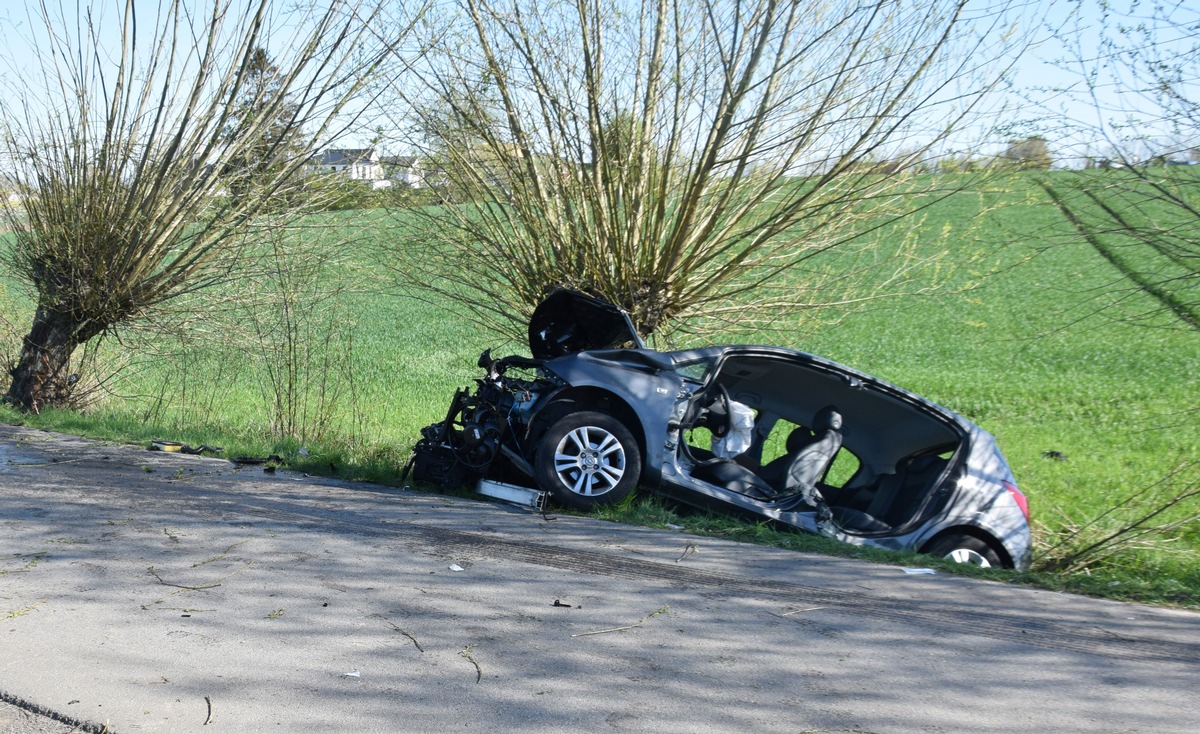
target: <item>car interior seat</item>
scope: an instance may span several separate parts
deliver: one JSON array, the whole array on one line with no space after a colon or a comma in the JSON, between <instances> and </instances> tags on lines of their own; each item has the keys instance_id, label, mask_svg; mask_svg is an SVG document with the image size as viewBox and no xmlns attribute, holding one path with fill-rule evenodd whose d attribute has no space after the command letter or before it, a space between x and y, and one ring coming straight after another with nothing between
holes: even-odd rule
<instances>
[{"instance_id":1,"label":"car interior seat","mask_svg":"<svg viewBox=\"0 0 1200 734\"><path fill-rule=\"evenodd\" d=\"M895 473L880 477L876 490L869 504L862 510L850 507L832 507L833 515L838 524L847 529L870 532L886 530L906 524L919 509L946 467L948 460L940 457L936 453L921 456L909 457L898 462Z\"/></svg>"},{"instance_id":2,"label":"car interior seat","mask_svg":"<svg viewBox=\"0 0 1200 734\"><path fill-rule=\"evenodd\" d=\"M769 462L758 470L759 477L774 487L782 486L789 467L795 455L807 446L815 442L818 438L810 428L803 426L798 426L789 433L785 443L785 453Z\"/></svg>"},{"instance_id":3,"label":"car interior seat","mask_svg":"<svg viewBox=\"0 0 1200 734\"><path fill-rule=\"evenodd\" d=\"M783 495L814 492L816 483L824 476L842 443L841 429L843 424L842 416L834 406L825 406L814 415L812 430L802 427L795 429L788 437L789 452L771 462L757 473L733 460L724 459L702 462L691 472L694 478L761 500L771 500ZM763 472L779 475L777 481L771 482L762 476Z\"/></svg>"},{"instance_id":4,"label":"car interior seat","mask_svg":"<svg viewBox=\"0 0 1200 734\"><path fill-rule=\"evenodd\" d=\"M813 427L814 439L798 450L785 455L788 461L781 493L788 494L811 491L824 476L841 446L843 421L842 416L835 406L827 406L817 411L813 419Z\"/></svg>"}]
</instances>

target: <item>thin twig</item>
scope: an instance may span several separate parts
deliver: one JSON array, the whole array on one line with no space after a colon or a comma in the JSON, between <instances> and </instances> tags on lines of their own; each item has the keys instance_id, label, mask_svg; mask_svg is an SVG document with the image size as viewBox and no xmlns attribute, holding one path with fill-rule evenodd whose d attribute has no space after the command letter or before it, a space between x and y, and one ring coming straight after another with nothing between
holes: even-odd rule
<instances>
[{"instance_id":1,"label":"thin twig","mask_svg":"<svg viewBox=\"0 0 1200 734\"><path fill-rule=\"evenodd\" d=\"M38 601L30 606L8 612L2 616L0 618L6 620L13 619L26 614L32 611L43 604L47 603L47 599L43 599Z\"/></svg>"},{"instance_id":2,"label":"thin twig","mask_svg":"<svg viewBox=\"0 0 1200 734\"><path fill-rule=\"evenodd\" d=\"M571 635L572 638L616 632L624 631L637 628L643 626L645 622L657 615L666 613L669 609L669 605L664 605L663 607L651 613L638 622L634 624L622 627L593 631Z\"/></svg>"},{"instance_id":3,"label":"thin twig","mask_svg":"<svg viewBox=\"0 0 1200 734\"><path fill-rule=\"evenodd\" d=\"M414 636L410 633L389 620L384 620L398 632L408 638L420 652L424 653L424 649Z\"/></svg>"},{"instance_id":4,"label":"thin twig","mask_svg":"<svg viewBox=\"0 0 1200 734\"><path fill-rule=\"evenodd\" d=\"M205 696L204 698L206 702L207 706L207 715L205 720L202 725L208 725L212 721L213 709L211 697Z\"/></svg>"},{"instance_id":5,"label":"thin twig","mask_svg":"<svg viewBox=\"0 0 1200 734\"><path fill-rule=\"evenodd\" d=\"M678 563L691 554L698 552L696 546L690 543L686 545L682 555L674 562Z\"/></svg>"},{"instance_id":6,"label":"thin twig","mask_svg":"<svg viewBox=\"0 0 1200 734\"><path fill-rule=\"evenodd\" d=\"M250 539L246 539L234 543L221 553L204 561L198 562L191 566L194 568L214 562L223 558L231 551L235 548L250 541Z\"/></svg>"},{"instance_id":7,"label":"thin twig","mask_svg":"<svg viewBox=\"0 0 1200 734\"><path fill-rule=\"evenodd\" d=\"M24 561L22 567L15 569L0 569L0 577L12 573L27 573L47 556L47 552L40 552L31 554L14 554L13 558L18 559L27 557L31 560Z\"/></svg>"},{"instance_id":8,"label":"thin twig","mask_svg":"<svg viewBox=\"0 0 1200 734\"><path fill-rule=\"evenodd\" d=\"M479 664L471 654L471 650L476 646L473 644L467 646L464 650L459 653L459 654L473 664L477 673L476 684L480 683L482 678L482 670Z\"/></svg>"},{"instance_id":9,"label":"thin twig","mask_svg":"<svg viewBox=\"0 0 1200 734\"><path fill-rule=\"evenodd\" d=\"M214 583L198 586L193 586L177 584L165 581L155 570L152 566L148 568L149 573L155 577L162 585L191 591L204 590L215 588L221 585L225 580L249 567L250 563L248 562L243 568L238 570Z\"/></svg>"},{"instance_id":10,"label":"thin twig","mask_svg":"<svg viewBox=\"0 0 1200 734\"><path fill-rule=\"evenodd\" d=\"M149 572L163 585L178 589L160 598L152 603L157 604L161 603L173 595L189 591L208 590L219 586L233 576L243 572L251 566L253 562L247 562L244 566L223 577L216 582L211 584L200 586L189 586L165 582L152 566L148 568ZM143 605L143 609L148 609L150 605Z\"/></svg>"},{"instance_id":11,"label":"thin twig","mask_svg":"<svg viewBox=\"0 0 1200 734\"><path fill-rule=\"evenodd\" d=\"M810 608L799 609L784 613L776 616L787 617L794 614L802 613L807 612L814 611L826 608L825 606L815 606Z\"/></svg>"}]
</instances>

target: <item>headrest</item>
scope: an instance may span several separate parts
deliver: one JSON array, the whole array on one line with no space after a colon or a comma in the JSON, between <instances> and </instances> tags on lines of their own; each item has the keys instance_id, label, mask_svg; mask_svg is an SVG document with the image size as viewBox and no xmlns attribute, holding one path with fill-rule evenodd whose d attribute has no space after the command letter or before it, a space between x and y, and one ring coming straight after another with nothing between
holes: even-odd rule
<instances>
[{"instance_id":1,"label":"headrest","mask_svg":"<svg viewBox=\"0 0 1200 734\"><path fill-rule=\"evenodd\" d=\"M813 427L814 431L825 431L827 430L840 431L843 424L843 420L842 416L835 406L830 405L821 409L814 415L813 422Z\"/></svg>"},{"instance_id":2,"label":"headrest","mask_svg":"<svg viewBox=\"0 0 1200 734\"><path fill-rule=\"evenodd\" d=\"M927 454L910 458L906 460L909 465L905 468L912 473L920 473L928 471L934 468L939 468L946 462L937 454Z\"/></svg>"},{"instance_id":3,"label":"headrest","mask_svg":"<svg viewBox=\"0 0 1200 734\"><path fill-rule=\"evenodd\" d=\"M786 452L791 453L801 450L805 446L812 442L814 437L813 431L806 427L800 426L791 431L786 440Z\"/></svg>"}]
</instances>

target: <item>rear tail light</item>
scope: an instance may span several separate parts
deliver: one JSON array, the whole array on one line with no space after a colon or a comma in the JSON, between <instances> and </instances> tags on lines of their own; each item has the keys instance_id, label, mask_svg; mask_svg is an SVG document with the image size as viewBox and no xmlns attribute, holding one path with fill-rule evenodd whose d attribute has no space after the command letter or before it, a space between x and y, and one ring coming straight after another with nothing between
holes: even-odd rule
<instances>
[{"instance_id":1,"label":"rear tail light","mask_svg":"<svg viewBox=\"0 0 1200 734\"><path fill-rule=\"evenodd\" d=\"M1030 520L1030 513L1027 499L1014 484L1004 481L1002 484L1016 502L1028 523Z\"/></svg>"}]
</instances>

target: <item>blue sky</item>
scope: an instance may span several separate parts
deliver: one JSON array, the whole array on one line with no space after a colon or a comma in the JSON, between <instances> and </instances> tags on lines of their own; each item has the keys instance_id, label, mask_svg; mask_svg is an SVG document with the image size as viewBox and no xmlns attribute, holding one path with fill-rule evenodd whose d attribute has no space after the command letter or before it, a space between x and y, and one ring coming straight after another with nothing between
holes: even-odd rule
<instances>
[{"instance_id":1,"label":"blue sky","mask_svg":"<svg viewBox=\"0 0 1200 734\"><path fill-rule=\"evenodd\" d=\"M1063 60L1074 55L1095 57L1098 34L1104 23L1100 0L1031 0L1024 8L1025 17L1039 42L1028 50L1017 64L1013 88L1005 101L1004 111L982 122L1002 122L1013 125L1013 134L1042 134L1050 140L1056 156L1071 157L1072 139L1061 129L1068 120L1094 123L1098 120L1094 105L1066 94L1043 91L1056 88L1079 88L1080 77L1065 70ZM1200 99L1195 73L1197 65L1196 37L1200 36L1200 0L1137 3L1132 0L1112 0L1113 14L1106 19L1111 30L1118 23L1145 22L1156 7L1179 23L1183 30L1166 28L1161 39L1190 62L1190 79L1185 86L1194 101ZM31 35L23 6L8 0L0 10L0 75L8 84L24 82L23 75L38 67L37 51L29 42ZM1119 96L1114 88L1101 88L1101 104L1143 116L1137 123L1149 136L1169 137L1169 131L1155 128L1157 123L1146 116L1153 111L1153 103L1142 96ZM110 22L119 18L120 2L109 0L97 3ZM1075 50L1062 44L1052 33L1058 28L1071 40L1079 43ZM64 19L75 16L74 0L62 4ZM991 153L1004 141L993 138ZM1101 144L1088 140L1082 142L1095 148ZM143 6L153 8L155 4L147 2ZM986 7L986 0L978 5Z\"/></svg>"},{"instance_id":2,"label":"blue sky","mask_svg":"<svg viewBox=\"0 0 1200 734\"><path fill-rule=\"evenodd\" d=\"M1066 156L1088 150L1095 155L1105 144L1095 131L1105 131L1114 138L1146 137L1145 149L1174 145L1198 145L1196 107L1200 102L1200 4L1195 0L1169 0L1165 2L1137 2L1133 0L1115 0L1107 7L1096 0L1048 3L1039 31L1043 41L1023 56L1014 82L1022 97L1037 101L1022 108L1020 117L1029 122L1029 131L1042 134L1055 143L1057 155ZM1164 109L1159 100L1147 92L1147 79L1133 77L1124 64L1112 60L1101 42L1102 36L1123 40L1122 48L1136 48L1148 35L1154 36L1159 54L1174 59L1182 73L1177 87L1187 98L1172 110L1181 114L1190 105L1192 128L1180 136L1164 119ZM1080 123L1094 132L1083 137L1062 132L1060 127L1069 122ZM1089 96L1084 73L1097 73L1096 97Z\"/></svg>"}]
</instances>

